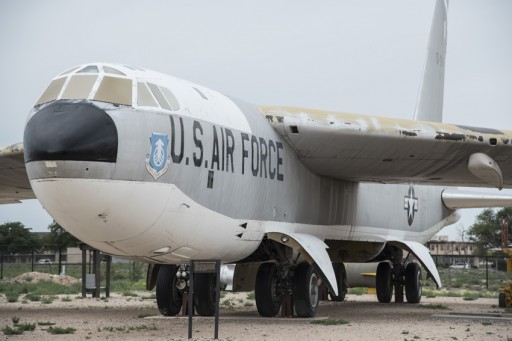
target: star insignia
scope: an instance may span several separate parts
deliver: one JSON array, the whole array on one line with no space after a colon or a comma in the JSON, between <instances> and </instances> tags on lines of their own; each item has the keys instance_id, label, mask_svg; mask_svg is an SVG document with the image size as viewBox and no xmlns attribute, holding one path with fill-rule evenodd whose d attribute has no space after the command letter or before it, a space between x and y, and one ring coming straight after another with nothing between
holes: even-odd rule
<instances>
[{"instance_id":1,"label":"star insignia","mask_svg":"<svg viewBox=\"0 0 512 341\"><path fill-rule=\"evenodd\" d=\"M408 194L404 198L404 208L407 212L407 217L409 226L411 226L413 222L415 214L418 210L418 199L414 194L414 189L412 185L409 188Z\"/></svg>"}]
</instances>

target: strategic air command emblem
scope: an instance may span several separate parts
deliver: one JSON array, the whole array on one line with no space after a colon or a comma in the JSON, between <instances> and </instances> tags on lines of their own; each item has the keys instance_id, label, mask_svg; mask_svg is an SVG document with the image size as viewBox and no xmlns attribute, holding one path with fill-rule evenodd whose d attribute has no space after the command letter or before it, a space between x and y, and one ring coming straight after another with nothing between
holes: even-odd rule
<instances>
[{"instance_id":1,"label":"strategic air command emblem","mask_svg":"<svg viewBox=\"0 0 512 341\"><path fill-rule=\"evenodd\" d=\"M170 157L168 153L169 138L167 134L152 133L150 140L150 149L149 154L146 155L146 160L145 162L147 171L152 175L155 180L156 180L161 176L168 170L170 163Z\"/></svg>"}]
</instances>

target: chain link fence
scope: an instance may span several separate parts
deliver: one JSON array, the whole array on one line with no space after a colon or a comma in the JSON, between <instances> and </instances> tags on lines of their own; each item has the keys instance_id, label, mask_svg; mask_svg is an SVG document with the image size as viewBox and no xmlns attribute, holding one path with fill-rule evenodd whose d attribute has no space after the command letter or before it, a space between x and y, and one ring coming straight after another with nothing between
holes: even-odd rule
<instances>
[{"instance_id":1,"label":"chain link fence","mask_svg":"<svg viewBox=\"0 0 512 341\"><path fill-rule=\"evenodd\" d=\"M82 270L82 251L78 248L60 248L54 245L48 245L37 247L18 245L0 245L0 279L13 279L25 273L34 272L46 273L56 275L67 275L76 278L81 278ZM112 280L128 280L134 282L145 279L146 263L130 261L114 257L112 262L111 275ZM86 259L86 273L93 273L92 255L87 250ZM15 249L16 253L8 252Z\"/></svg>"}]
</instances>

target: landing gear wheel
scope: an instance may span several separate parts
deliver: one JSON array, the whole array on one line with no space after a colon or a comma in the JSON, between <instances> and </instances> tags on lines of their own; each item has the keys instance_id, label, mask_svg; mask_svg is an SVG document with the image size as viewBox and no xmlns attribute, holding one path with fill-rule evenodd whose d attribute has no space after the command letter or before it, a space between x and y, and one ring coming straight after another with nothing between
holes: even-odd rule
<instances>
[{"instance_id":1,"label":"landing gear wheel","mask_svg":"<svg viewBox=\"0 0 512 341\"><path fill-rule=\"evenodd\" d=\"M387 303L391 302L393 292L392 277L392 268L389 262L384 261L379 263L377 268L376 277L376 289L377 297L380 303Z\"/></svg>"},{"instance_id":2,"label":"landing gear wheel","mask_svg":"<svg viewBox=\"0 0 512 341\"><path fill-rule=\"evenodd\" d=\"M216 274L205 274L201 273L194 275L194 291L193 296L194 304L197 314L201 316L213 316L215 313L216 279Z\"/></svg>"},{"instance_id":3,"label":"landing gear wheel","mask_svg":"<svg viewBox=\"0 0 512 341\"><path fill-rule=\"evenodd\" d=\"M273 317L277 315L280 309L281 301L281 295L278 291L278 267L273 263L264 263L259 266L256 278L255 287L255 299L258 312L261 316L268 317Z\"/></svg>"},{"instance_id":4,"label":"landing gear wheel","mask_svg":"<svg viewBox=\"0 0 512 341\"><path fill-rule=\"evenodd\" d=\"M156 297L158 309L163 316L174 316L180 312L182 305L182 292L176 288L176 279L177 265L162 265L158 272L156 284Z\"/></svg>"},{"instance_id":5,"label":"landing gear wheel","mask_svg":"<svg viewBox=\"0 0 512 341\"><path fill-rule=\"evenodd\" d=\"M296 313L298 317L314 317L319 304L319 297L318 276L313 267L306 262L299 264L295 270L293 281L293 299Z\"/></svg>"},{"instance_id":6,"label":"landing gear wheel","mask_svg":"<svg viewBox=\"0 0 512 341\"><path fill-rule=\"evenodd\" d=\"M422 288L421 267L416 263L408 263L405 269L405 286L406 298L409 303L417 303L421 302Z\"/></svg>"},{"instance_id":7,"label":"landing gear wheel","mask_svg":"<svg viewBox=\"0 0 512 341\"><path fill-rule=\"evenodd\" d=\"M346 271L345 267L343 263L333 263L333 267L337 282L338 290L338 297L331 293L331 300L334 301L340 302L344 301L346 295L347 289L347 280Z\"/></svg>"}]
</instances>

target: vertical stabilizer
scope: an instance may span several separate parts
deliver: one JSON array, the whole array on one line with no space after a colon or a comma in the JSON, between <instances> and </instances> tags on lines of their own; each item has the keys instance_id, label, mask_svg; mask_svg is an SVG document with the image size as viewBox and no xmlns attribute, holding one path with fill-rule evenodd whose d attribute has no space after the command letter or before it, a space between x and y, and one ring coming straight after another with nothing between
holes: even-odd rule
<instances>
[{"instance_id":1,"label":"vertical stabilizer","mask_svg":"<svg viewBox=\"0 0 512 341\"><path fill-rule=\"evenodd\" d=\"M432 22L424 69L414 116L415 120L438 122L442 122L445 65L446 57L447 27L447 14L448 0L437 0Z\"/></svg>"}]
</instances>

